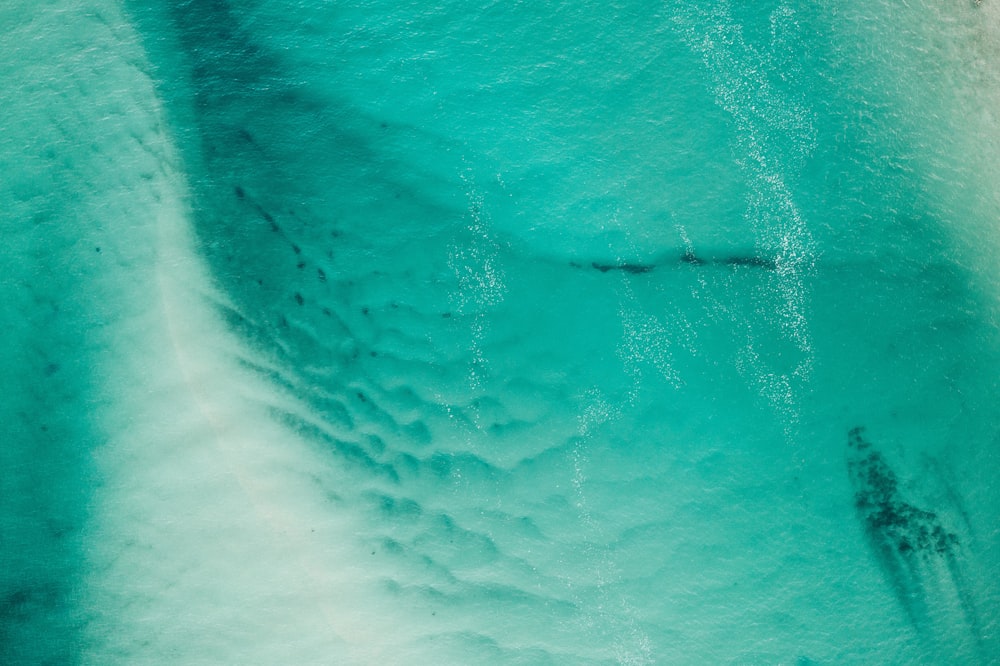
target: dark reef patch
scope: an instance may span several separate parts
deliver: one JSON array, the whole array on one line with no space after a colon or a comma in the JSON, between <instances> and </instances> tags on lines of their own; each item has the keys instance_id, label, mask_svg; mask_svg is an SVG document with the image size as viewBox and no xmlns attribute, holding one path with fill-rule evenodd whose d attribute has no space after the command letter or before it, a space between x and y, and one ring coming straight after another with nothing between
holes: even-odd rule
<instances>
[{"instance_id":1,"label":"dark reef patch","mask_svg":"<svg viewBox=\"0 0 1000 666\"><path fill-rule=\"evenodd\" d=\"M684 263L694 265L703 265L707 262L703 259L698 257L691 251L686 251L681 257L681 262Z\"/></svg>"},{"instance_id":2,"label":"dark reef patch","mask_svg":"<svg viewBox=\"0 0 1000 666\"><path fill-rule=\"evenodd\" d=\"M935 513L918 508L901 497L898 479L881 454L875 451L865 438L863 428L853 428L849 434L848 446L851 452L848 465L854 486L856 508L867 532L876 537L886 546L900 553L916 552L922 556L930 553L947 554L959 545L958 536L944 527Z\"/></svg>"},{"instance_id":3,"label":"dark reef patch","mask_svg":"<svg viewBox=\"0 0 1000 666\"><path fill-rule=\"evenodd\" d=\"M751 255L743 256L736 255L724 258L721 262L730 266L741 266L759 268L770 270L775 270L777 267L775 261L768 258Z\"/></svg>"},{"instance_id":4,"label":"dark reef patch","mask_svg":"<svg viewBox=\"0 0 1000 666\"><path fill-rule=\"evenodd\" d=\"M777 263L774 259L754 254L737 254L722 256L699 256L690 250L686 250L678 256L672 255L659 258L647 263L623 261L607 262L591 261L588 266L577 261L570 261L569 266L576 268L588 267L604 273L615 271L636 275L649 273L659 268L677 267L684 265L703 267L722 266L733 268L754 268L766 270L777 270Z\"/></svg>"},{"instance_id":5,"label":"dark reef patch","mask_svg":"<svg viewBox=\"0 0 1000 666\"><path fill-rule=\"evenodd\" d=\"M854 506L874 556L902 609L919 635L926 639L931 638L956 601L962 616L956 624L964 624L976 644L982 635L972 587L965 572L967 555L957 529L958 523L947 519L960 508L942 505L937 512L916 506L905 497L899 478L886 459L867 438L864 427L855 427L849 431L847 445L847 467L854 495Z\"/></svg>"},{"instance_id":6,"label":"dark reef patch","mask_svg":"<svg viewBox=\"0 0 1000 666\"><path fill-rule=\"evenodd\" d=\"M596 269L602 272L607 272L613 270L617 270L632 274L639 274L648 272L653 270L655 266L648 264L622 263L612 264L600 264L596 262L592 262L591 266Z\"/></svg>"}]
</instances>

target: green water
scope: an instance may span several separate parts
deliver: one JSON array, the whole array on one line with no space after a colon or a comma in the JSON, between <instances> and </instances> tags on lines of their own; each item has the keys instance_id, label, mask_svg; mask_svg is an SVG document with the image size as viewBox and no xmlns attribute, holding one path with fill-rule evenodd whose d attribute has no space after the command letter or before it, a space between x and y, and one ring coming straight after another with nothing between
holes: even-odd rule
<instances>
[{"instance_id":1,"label":"green water","mask_svg":"<svg viewBox=\"0 0 1000 666\"><path fill-rule=\"evenodd\" d=\"M2 56L3 264L4 475L0 481L0 652L7 663L732 664L994 663L998 658L997 446L998 292L995 183L998 13L985 2L587 4L295 3L197 0L175 3L24 4L0 12L16 46ZM872 458L857 457L847 433L861 426Z\"/></svg>"}]
</instances>

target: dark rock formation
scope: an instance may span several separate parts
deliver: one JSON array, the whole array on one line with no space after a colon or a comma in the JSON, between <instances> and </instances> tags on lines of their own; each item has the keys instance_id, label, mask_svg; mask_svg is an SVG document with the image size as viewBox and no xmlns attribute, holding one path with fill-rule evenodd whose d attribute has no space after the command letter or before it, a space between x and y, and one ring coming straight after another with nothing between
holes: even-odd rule
<instances>
[{"instance_id":1,"label":"dark rock formation","mask_svg":"<svg viewBox=\"0 0 1000 666\"><path fill-rule=\"evenodd\" d=\"M847 466L854 494L855 509L877 562L907 617L920 635L930 641L946 625L964 625L977 645L980 640L981 632L972 589L965 571L966 554L959 534L955 530L962 522L947 520L948 512L958 511L953 507L941 507L938 513L913 505L904 495L897 475L883 456L867 438L864 427L850 429L847 445ZM951 609L957 604L961 609L961 617L955 620ZM953 621L946 621L950 613Z\"/></svg>"}]
</instances>

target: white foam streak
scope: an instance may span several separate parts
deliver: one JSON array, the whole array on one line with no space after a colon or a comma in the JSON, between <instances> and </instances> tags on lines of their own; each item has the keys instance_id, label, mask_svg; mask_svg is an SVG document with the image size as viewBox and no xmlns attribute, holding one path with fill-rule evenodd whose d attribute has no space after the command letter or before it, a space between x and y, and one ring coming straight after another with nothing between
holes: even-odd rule
<instances>
[{"instance_id":1,"label":"white foam streak","mask_svg":"<svg viewBox=\"0 0 1000 666\"><path fill-rule=\"evenodd\" d=\"M678 19L685 40L695 52L700 54L714 84L717 103L731 115L737 132L739 162L749 189L746 218L753 230L760 250L774 259L776 270L767 287L781 296L777 311L760 313L766 319L776 316L781 330L798 349L801 359L789 373L775 372L754 347L754 341L761 337L750 323L747 330L748 342L741 367L763 397L779 411L790 425L797 422L799 394L812 375L813 349L807 315L810 294L805 280L815 266L816 244L786 181L785 173L794 170L811 151L817 140L810 113L774 88L768 77L775 74L775 54L762 54L744 41L741 27L731 17L728 3L719 3L712 12L691 8L685 17ZM797 30L793 11L783 5L771 16L772 36L782 32L790 35ZM795 146L789 154L779 152L778 144ZM783 78L791 74L785 70L779 75Z\"/></svg>"}]
</instances>

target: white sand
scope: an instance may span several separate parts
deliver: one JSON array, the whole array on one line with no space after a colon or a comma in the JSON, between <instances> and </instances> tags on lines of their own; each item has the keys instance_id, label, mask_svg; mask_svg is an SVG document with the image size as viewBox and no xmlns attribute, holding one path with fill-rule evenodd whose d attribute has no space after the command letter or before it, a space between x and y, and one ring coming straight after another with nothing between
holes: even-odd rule
<instances>
[{"instance_id":1,"label":"white sand","mask_svg":"<svg viewBox=\"0 0 1000 666\"><path fill-rule=\"evenodd\" d=\"M267 405L298 413L302 408L240 367L237 360L251 353L224 330L212 307L218 296L196 254L186 206L186 185L136 37L114 3L82 10L73 3L26 11L20 45L31 35L33 52L25 51L19 65L38 80L21 101L42 127L34 132L40 142L48 135L65 161L57 191L79 191L79 203L63 223L91 230L62 253L70 259L52 269L77 271L78 287L91 304L89 338L80 340L79 353L93 359L92 394L79 397L104 440L91 454L97 482L89 501L90 522L84 533L85 577L77 596L85 622L83 656L85 663L371 663L377 633L389 627L368 621L359 600L371 596L358 566L356 526L331 509L328 496L338 490L328 465L305 442L268 419ZM45 49L60 55L50 66Z\"/></svg>"}]
</instances>

